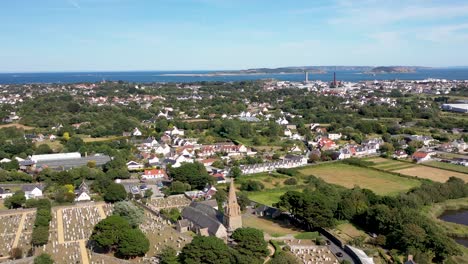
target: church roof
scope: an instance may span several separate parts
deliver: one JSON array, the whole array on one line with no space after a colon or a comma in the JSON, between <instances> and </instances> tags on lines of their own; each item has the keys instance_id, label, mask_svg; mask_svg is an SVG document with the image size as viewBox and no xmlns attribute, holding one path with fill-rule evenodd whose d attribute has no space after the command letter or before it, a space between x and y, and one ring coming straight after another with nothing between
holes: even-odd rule
<instances>
[{"instance_id":1,"label":"church roof","mask_svg":"<svg viewBox=\"0 0 468 264\"><path fill-rule=\"evenodd\" d=\"M186 207L182 211L182 218L187 219L195 224L201 228L207 228L209 233L214 236L220 228L225 228L221 221L219 220L218 215L214 209L207 205L202 204L194 202L192 202L190 206Z\"/></svg>"}]
</instances>

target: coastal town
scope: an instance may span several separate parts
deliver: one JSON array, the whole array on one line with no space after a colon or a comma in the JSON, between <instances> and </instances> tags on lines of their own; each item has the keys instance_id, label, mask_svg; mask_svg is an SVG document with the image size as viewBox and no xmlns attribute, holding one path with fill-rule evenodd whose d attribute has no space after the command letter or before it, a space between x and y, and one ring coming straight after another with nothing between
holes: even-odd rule
<instances>
[{"instance_id":1,"label":"coastal town","mask_svg":"<svg viewBox=\"0 0 468 264\"><path fill-rule=\"evenodd\" d=\"M368 216L375 206L390 206L383 199L400 199L409 203L413 194L439 188L464 187L455 197L466 201L468 174L468 148L466 104L468 82L431 79L416 81L370 81L355 83L336 81L328 82L310 81L306 72L303 82L268 80L219 83L147 83L105 82L94 83L1 85L1 129L0 171L1 231L6 239L0 251L2 262L31 263L33 259L49 255L58 263L165 263L169 257L187 258L191 247L202 246L204 237L212 237L239 251L248 233L260 240L261 248L242 248L260 262L277 258L284 263L389 263L396 260L414 264L413 257L420 259L423 251L403 249L388 231L359 225L361 214ZM104 225L113 225L118 217L127 219L145 239L132 242L141 246L141 250L120 249L114 255L100 239ZM364 212L348 211L356 205L349 204L349 195L358 195L365 205ZM303 199L314 212L307 216L297 210L296 199ZM437 258L465 258L453 242L450 255L437 255ZM331 190L336 193L335 206L325 201L320 195ZM48 211L48 221L37 220L43 209Z\"/></svg>"}]
</instances>

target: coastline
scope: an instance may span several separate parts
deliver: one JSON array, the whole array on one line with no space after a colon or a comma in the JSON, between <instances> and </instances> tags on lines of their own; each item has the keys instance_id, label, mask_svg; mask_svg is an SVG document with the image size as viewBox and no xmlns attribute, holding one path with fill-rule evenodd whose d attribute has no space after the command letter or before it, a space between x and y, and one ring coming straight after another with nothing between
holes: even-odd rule
<instances>
[{"instance_id":1,"label":"coastline","mask_svg":"<svg viewBox=\"0 0 468 264\"><path fill-rule=\"evenodd\" d=\"M199 73L201 74L193 73L170 73L155 75L158 76L168 76L189 77L206 77L227 76L247 76L266 75L284 75L288 74L295 75L304 74L304 72L279 72L275 73L267 72L259 72L249 73L245 72L233 73L225 73L219 72L221 73ZM325 74L328 72L309 72L309 74Z\"/></svg>"}]
</instances>

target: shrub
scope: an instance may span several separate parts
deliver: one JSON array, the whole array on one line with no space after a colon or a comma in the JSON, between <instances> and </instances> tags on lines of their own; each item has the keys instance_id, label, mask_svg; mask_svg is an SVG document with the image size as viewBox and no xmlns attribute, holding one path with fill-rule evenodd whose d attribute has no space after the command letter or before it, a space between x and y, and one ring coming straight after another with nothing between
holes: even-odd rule
<instances>
[{"instance_id":1,"label":"shrub","mask_svg":"<svg viewBox=\"0 0 468 264\"><path fill-rule=\"evenodd\" d=\"M286 185L295 185L297 184L297 180L294 178L289 178L285 180L284 183Z\"/></svg>"}]
</instances>

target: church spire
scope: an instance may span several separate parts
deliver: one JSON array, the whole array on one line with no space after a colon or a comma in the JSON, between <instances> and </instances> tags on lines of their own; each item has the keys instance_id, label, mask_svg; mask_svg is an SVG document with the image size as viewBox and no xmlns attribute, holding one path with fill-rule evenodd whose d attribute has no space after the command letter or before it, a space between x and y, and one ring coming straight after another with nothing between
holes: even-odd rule
<instances>
[{"instance_id":1,"label":"church spire","mask_svg":"<svg viewBox=\"0 0 468 264\"><path fill-rule=\"evenodd\" d=\"M240 207L237 201L236 192L234 182L234 178L231 178L227 204L225 210L225 217L224 215L225 225L228 230L232 232L238 228L242 227L242 219Z\"/></svg>"}]
</instances>

